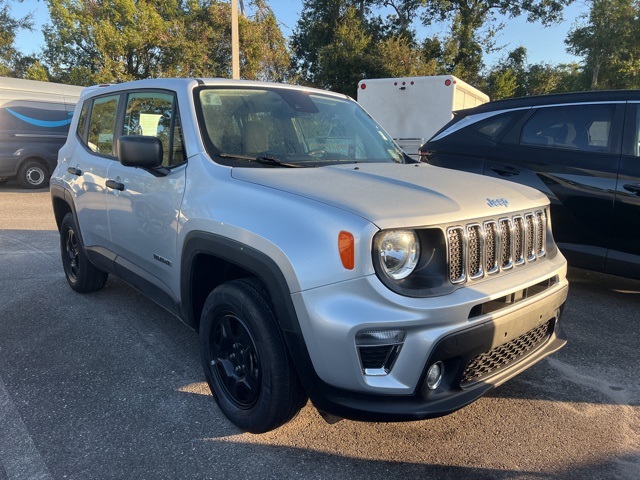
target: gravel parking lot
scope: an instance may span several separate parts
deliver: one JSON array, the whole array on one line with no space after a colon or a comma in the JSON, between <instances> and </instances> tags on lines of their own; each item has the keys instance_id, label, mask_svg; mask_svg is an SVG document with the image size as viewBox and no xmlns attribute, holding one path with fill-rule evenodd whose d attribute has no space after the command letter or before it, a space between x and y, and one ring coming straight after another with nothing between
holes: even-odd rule
<instances>
[{"instance_id":1,"label":"gravel parking lot","mask_svg":"<svg viewBox=\"0 0 640 480\"><path fill-rule=\"evenodd\" d=\"M328 426L309 404L292 422L265 436L239 432L219 411L204 382L195 333L171 315L117 279L111 278L103 291L79 296L67 286L59 259L58 240L47 190L27 191L10 184L0 186L0 479L206 478L403 479L640 479L640 282L581 270L570 270L570 293L563 321L571 343L560 351L474 404L447 417L426 421L390 424L344 421Z\"/></svg>"}]
</instances>

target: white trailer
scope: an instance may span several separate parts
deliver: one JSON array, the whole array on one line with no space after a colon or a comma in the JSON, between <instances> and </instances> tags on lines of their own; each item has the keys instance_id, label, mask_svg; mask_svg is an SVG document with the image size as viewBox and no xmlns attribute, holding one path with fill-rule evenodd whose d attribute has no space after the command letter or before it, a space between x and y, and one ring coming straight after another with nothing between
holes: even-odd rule
<instances>
[{"instance_id":1,"label":"white trailer","mask_svg":"<svg viewBox=\"0 0 640 480\"><path fill-rule=\"evenodd\" d=\"M357 101L367 110L410 156L417 158L419 147L451 119L453 111L473 107L490 101L488 96L465 82L451 75L441 75L437 76L390 78L361 80L358 85Z\"/></svg>"}]
</instances>

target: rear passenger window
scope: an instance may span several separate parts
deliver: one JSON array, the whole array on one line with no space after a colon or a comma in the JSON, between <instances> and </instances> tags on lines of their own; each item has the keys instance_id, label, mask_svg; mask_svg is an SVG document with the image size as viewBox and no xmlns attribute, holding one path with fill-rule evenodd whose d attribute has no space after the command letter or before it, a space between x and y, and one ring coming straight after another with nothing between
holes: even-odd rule
<instances>
[{"instance_id":1,"label":"rear passenger window","mask_svg":"<svg viewBox=\"0 0 640 480\"><path fill-rule=\"evenodd\" d=\"M588 152L609 152L611 127L612 125L615 105L583 105L581 106L551 107L538 109L523 127L521 139L521 144L553 148L572 149Z\"/></svg>"},{"instance_id":2,"label":"rear passenger window","mask_svg":"<svg viewBox=\"0 0 640 480\"><path fill-rule=\"evenodd\" d=\"M163 166L168 167L182 163L184 160L182 134L179 119L176 113L173 95L165 92L147 92L132 93L128 95L124 121L122 135L140 135L157 137L161 141L163 148Z\"/></svg>"},{"instance_id":3,"label":"rear passenger window","mask_svg":"<svg viewBox=\"0 0 640 480\"><path fill-rule=\"evenodd\" d=\"M511 124L512 120L517 116L521 116L521 112L509 112L503 114L491 117L473 124L470 128L472 130L495 141L504 131L507 126Z\"/></svg>"},{"instance_id":4,"label":"rear passenger window","mask_svg":"<svg viewBox=\"0 0 640 480\"><path fill-rule=\"evenodd\" d=\"M89 132L87 142L87 146L93 151L100 154L113 157L113 145L116 117L118 107L119 95L114 95L95 99L94 101L89 124Z\"/></svg>"}]
</instances>

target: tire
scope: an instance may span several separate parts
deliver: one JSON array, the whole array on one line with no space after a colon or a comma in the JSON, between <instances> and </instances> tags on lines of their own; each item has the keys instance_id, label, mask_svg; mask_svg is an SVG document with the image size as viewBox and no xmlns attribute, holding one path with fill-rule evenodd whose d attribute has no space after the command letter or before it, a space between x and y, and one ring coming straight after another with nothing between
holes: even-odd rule
<instances>
[{"instance_id":1,"label":"tire","mask_svg":"<svg viewBox=\"0 0 640 480\"><path fill-rule=\"evenodd\" d=\"M245 278L228 282L219 286L210 293L204 305L200 326L200 342L202 359L206 377L217 404L226 417L240 429L253 433L262 433L275 429L292 419L306 403L307 397L287 352L268 293L262 283L254 278Z\"/></svg>"},{"instance_id":2,"label":"tire","mask_svg":"<svg viewBox=\"0 0 640 480\"><path fill-rule=\"evenodd\" d=\"M26 160L21 166L18 172L18 179L20 183L24 188L33 189L42 188L48 185L49 179L49 173L47 167L40 160Z\"/></svg>"},{"instance_id":3,"label":"tire","mask_svg":"<svg viewBox=\"0 0 640 480\"><path fill-rule=\"evenodd\" d=\"M109 274L99 269L90 262L86 255L73 214L68 212L63 219L60 230L60 242L62 262L66 278L71 288L80 293L89 293L102 289L106 283Z\"/></svg>"}]
</instances>

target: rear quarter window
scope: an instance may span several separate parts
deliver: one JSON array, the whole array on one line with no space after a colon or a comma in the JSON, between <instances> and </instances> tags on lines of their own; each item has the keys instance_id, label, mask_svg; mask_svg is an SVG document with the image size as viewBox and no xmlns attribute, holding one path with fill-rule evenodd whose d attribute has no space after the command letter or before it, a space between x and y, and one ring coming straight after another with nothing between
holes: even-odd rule
<instances>
[{"instance_id":1,"label":"rear quarter window","mask_svg":"<svg viewBox=\"0 0 640 480\"><path fill-rule=\"evenodd\" d=\"M521 144L548 148L576 150L588 152L608 152L610 148L611 129L614 117L615 105L611 104L592 104L588 105L580 105L539 108L531 117L523 127L521 137Z\"/></svg>"}]
</instances>

